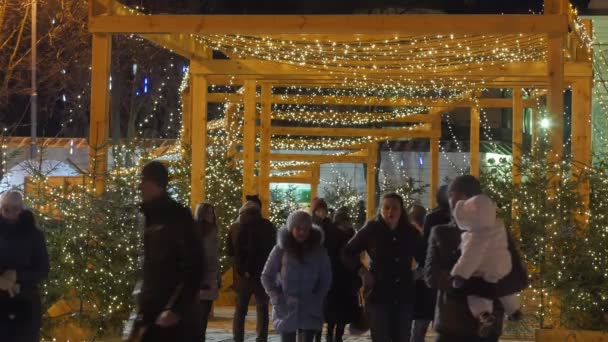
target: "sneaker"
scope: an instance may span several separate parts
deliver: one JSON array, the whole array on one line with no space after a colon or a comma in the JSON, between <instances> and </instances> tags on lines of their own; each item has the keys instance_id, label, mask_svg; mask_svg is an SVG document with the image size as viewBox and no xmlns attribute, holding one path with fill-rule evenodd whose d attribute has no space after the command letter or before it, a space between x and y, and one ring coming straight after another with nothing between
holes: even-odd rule
<instances>
[{"instance_id":1,"label":"sneaker","mask_svg":"<svg viewBox=\"0 0 608 342\"><path fill-rule=\"evenodd\" d=\"M511 321L519 321L523 319L523 313L519 310L516 311L507 317L508 320Z\"/></svg>"},{"instance_id":2,"label":"sneaker","mask_svg":"<svg viewBox=\"0 0 608 342\"><path fill-rule=\"evenodd\" d=\"M496 319L494 315L488 312L483 312L478 319L479 323L478 332L478 336L484 338L490 336L493 331L494 325L496 321Z\"/></svg>"}]
</instances>

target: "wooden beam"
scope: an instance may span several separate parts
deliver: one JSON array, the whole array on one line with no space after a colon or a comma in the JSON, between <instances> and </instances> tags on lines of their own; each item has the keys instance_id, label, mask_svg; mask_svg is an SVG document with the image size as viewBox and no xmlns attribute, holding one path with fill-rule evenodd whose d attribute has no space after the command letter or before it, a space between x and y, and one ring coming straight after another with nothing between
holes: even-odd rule
<instances>
[{"instance_id":1,"label":"wooden beam","mask_svg":"<svg viewBox=\"0 0 608 342\"><path fill-rule=\"evenodd\" d=\"M318 196L318 190L320 182L320 164L316 164L312 169L312 177L310 185L310 198L311 200Z\"/></svg>"},{"instance_id":2,"label":"wooden beam","mask_svg":"<svg viewBox=\"0 0 608 342\"><path fill-rule=\"evenodd\" d=\"M209 60L192 69L193 73L210 75L250 76L257 79L278 78L285 76L291 79L309 79L313 80L332 79L340 79L353 74L385 79L388 71L394 80L400 76L415 77L418 81L427 77L433 79L464 76L468 78L482 78L488 80L495 78L524 78L529 80L546 81L547 67L546 62L515 62L499 64L495 62L487 63L468 64L464 66L439 68L435 69L404 69L400 61L393 61L390 65L390 71L382 67L366 69L358 69L354 72L352 67L337 68L313 67L300 66L288 63L251 59L237 59L233 60ZM565 75L569 77L581 77L590 72L591 68L588 63L574 62L567 63Z\"/></svg>"},{"instance_id":3,"label":"wooden beam","mask_svg":"<svg viewBox=\"0 0 608 342\"><path fill-rule=\"evenodd\" d=\"M91 97L90 106L89 154L89 171L92 176L96 193L101 195L105 190L105 178L107 171L107 164L109 141L109 103L110 98L109 83L111 63L112 35L107 34L93 34L92 39L91 89L91 93L96 95Z\"/></svg>"},{"instance_id":4,"label":"wooden beam","mask_svg":"<svg viewBox=\"0 0 608 342\"><path fill-rule=\"evenodd\" d=\"M364 137L380 137L403 138L424 138L437 137L441 134L436 130L432 130L430 126L426 124L422 124L418 126L410 128L329 128L307 127L283 127L273 126L271 129L271 135L307 136L321 136L344 137L353 137L357 136Z\"/></svg>"},{"instance_id":5,"label":"wooden beam","mask_svg":"<svg viewBox=\"0 0 608 342\"><path fill-rule=\"evenodd\" d=\"M471 107L470 128L470 174L476 177L479 177L480 167L480 107Z\"/></svg>"},{"instance_id":6,"label":"wooden beam","mask_svg":"<svg viewBox=\"0 0 608 342\"><path fill-rule=\"evenodd\" d=\"M192 157L191 180L191 205L193 212L198 204L205 201L206 158L207 144L207 113L208 105L206 97L208 86L206 79L200 75L192 75L192 92L191 97L192 119L191 148Z\"/></svg>"},{"instance_id":7,"label":"wooden beam","mask_svg":"<svg viewBox=\"0 0 608 342\"><path fill-rule=\"evenodd\" d=\"M523 92L521 88L514 88L513 91L512 124L512 160L513 164L512 169L512 180L513 184L519 184L521 181L521 174L520 172L523 142L523 113L524 109L523 104Z\"/></svg>"},{"instance_id":8,"label":"wooden beam","mask_svg":"<svg viewBox=\"0 0 608 342\"><path fill-rule=\"evenodd\" d=\"M591 167L592 157L592 78L582 78L573 83L572 90L572 143L571 147L572 153L572 172L574 179L578 180L577 185L578 195L582 201L581 206L577 208L576 218L586 227L588 223L588 213L590 201L590 184L589 179L584 177L585 169Z\"/></svg>"},{"instance_id":9,"label":"wooden beam","mask_svg":"<svg viewBox=\"0 0 608 342\"><path fill-rule=\"evenodd\" d=\"M548 65L548 84L549 84L547 96L547 114L550 121L550 126L551 152L549 158L551 162L559 162L563 156L564 128L564 97L563 93L564 87L564 72L563 37L560 35L553 35L549 37L548 53L547 57Z\"/></svg>"},{"instance_id":10,"label":"wooden beam","mask_svg":"<svg viewBox=\"0 0 608 342\"><path fill-rule=\"evenodd\" d=\"M283 153L272 153L269 158L273 161L293 161L314 162L323 164L326 163L363 163L367 162L368 157L349 154L340 155L330 154L305 154Z\"/></svg>"},{"instance_id":11,"label":"wooden beam","mask_svg":"<svg viewBox=\"0 0 608 342\"><path fill-rule=\"evenodd\" d=\"M235 35L241 34L248 35L297 34L424 34L428 35L445 34L461 35L466 34L501 34L522 33L526 34L541 33L565 34L568 29L567 15L443 15L425 14L423 15L256 15L160 15L138 16L93 16L89 18L89 31L95 33L171 33Z\"/></svg>"},{"instance_id":12,"label":"wooden beam","mask_svg":"<svg viewBox=\"0 0 608 342\"><path fill-rule=\"evenodd\" d=\"M366 211L368 220L372 219L375 215L376 209L376 172L378 157L378 143L373 143L368 145L368 152L366 174Z\"/></svg>"},{"instance_id":13,"label":"wooden beam","mask_svg":"<svg viewBox=\"0 0 608 342\"><path fill-rule=\"evenodd\" d=\"M430 197L429 195L430 203L430 208L433 208L437 205L436 200L436 195L439 188L439 181L440 183L439 174L439 138L430 138L430 166L431 170L430 181Z\"/></svg>"},{"instance_id":14,"label":"wooden beam","mask_svg":"<svg viewBox=\"0 0 608 342\"><path fill-rule=\"evenodd\" d=\"M276 104L299 104L322 105L338 105L351 106L355 105L364 106L410 106L433 107L469 107L478 105L483 108L511 108L512 104L512 100L507 98L482 98L474 100L472 99L445 99L423 98L384 97L370 96L342 96L320 95L312 96L290 95L272 95L271 103ZM230 102L241 102L243 98L242 95L233 93L209 93L209 102L217 103ZM526 107L532 106L535 102L532 100L525 100ZM589 73L593 72L590 68Z\"/></svg>"},{"instance_id":15,"label":"wooden beam","mask_svg":"<svg viewBox=\"0 0 608 342\"><path fill-rule=\"evenodd\" d=\"M189 81L189 86L183 90L181 95L182 109L182 121L181 125L182 135L182 141L187 144L191 144L192 130L192 116L191 99L192 77Z\"/></svg>"},{"instance_id":16,"label":"wooden beam","mask_svg":"<svg viewBox=\"0 0 608 342\"><path fill-rule=\"evenodd\" d=\"M247 81L245 84L244 105L245 109L244 118L243 160L244 161L243 170L243 201L246 195L252 195L257 193L257 189L254 182L255 170L256 129L255 116L256 118L256 105L255 101L256 93L256 81ZM268 206L269 202L264 205Z\"/></svg>"},{"instance_id":17,"label":"wooden beam","mask_svg":"<svg viewBox=\"0 0 608 342\"><path fill-rule=\"evenodd\" d=\"M295 176L270 176L269 181L271 183L290 183L307 184L311 184L313 183L313 179L309 177Z\"/></svg>"},{"instance_id":18,"label":"wooden beam","mask_svg":"<svg viewBox=\"0 0 608 342\"><path fill-rule=\"evenodd\" d=\"M271 102L272 86L265 83L261 85L261 97L260 130L260 145L259 160L260 164L259 177L259 188L258 192L263 203L266 203L262 207L262 215L269 220L270 216L270 164L271 140L271 125L272 113Z\"/></svg>"}]
</instances>

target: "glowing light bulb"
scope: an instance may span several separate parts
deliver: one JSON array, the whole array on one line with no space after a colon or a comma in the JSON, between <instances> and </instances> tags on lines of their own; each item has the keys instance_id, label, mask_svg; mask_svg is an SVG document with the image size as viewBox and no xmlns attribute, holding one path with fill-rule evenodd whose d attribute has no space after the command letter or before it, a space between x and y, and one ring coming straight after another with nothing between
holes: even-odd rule
<instances>
[{"instance_id":1,"label":"glowing light bulb","mask_svg":"<svg viewBox=\"0 0 608 342\"><path fill-rule=\"evenodd\" d=\"M540 122L540 124L541 128L546 129L550 127L550 122L548 118L543 118Z\"/></svg>"}]
</instances>

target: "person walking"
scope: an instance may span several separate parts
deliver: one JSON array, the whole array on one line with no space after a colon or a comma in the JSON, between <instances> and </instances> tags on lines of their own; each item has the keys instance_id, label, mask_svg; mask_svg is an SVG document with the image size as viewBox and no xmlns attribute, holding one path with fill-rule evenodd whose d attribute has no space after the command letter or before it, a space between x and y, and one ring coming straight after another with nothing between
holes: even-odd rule
<instances>
[{"instance_id":1,"label":"person walking","mask_svg":"<svg viewBox=\"0 0 608 342\"><path fill-rule=\"evenodd\" d=\"M416 230L407 220L407 216L404 212L402 197L395 193L388 193L383 195L380 202L379 215L367 223L344 248L343 257L345 262L361 276L366 297L366 308L369 314L372 342L398 342L409 341L415 294L415 288L412 267L415 258L419 264L423 253L420 235ZM371 260L369 271L360 261L361 252L367 252Z\"/></svg>"},{"instance_id":2,"label":"person walking","mask_svg":"<svg viewBox=\"0 0 608 342\"><path fill-rule=\"evenodd\" d=\"M11 191L2 195L0 199L0 334L2 341L11 342L35 342L40 340L40 330L42 323L42 305L38 286L49 274L49 259L44 234L37 228L33 214L30 210L26 209L21 194L15 191Z\"/></svg>"},{"instance_id":3,"label":"person walking","mask_svg":"<svg viewBox=\"0 0 608 342\"><path fill-rule=\"evenodd\" d=\"M281 342L312 342L316 333L323 327L323 307L324 299L331 285L331 263L323 244L323 234L319 226L313 226L311 217L306 211L295 211L289 215L285 227L279 230L277 244L270 254L262 273L262 282L273 306L273 326L281 335Z\"/></svg>"},{"instance_id":4,"label":"person walking","mask_svg":"<svg viewBox=\"0 0 608 342\"><path fill-rule=\"evenodd\" d=\"M457 289L452 287L453 278L449 275L459 258L459 249L462 231L454 221L448 224L436 226L432 228L429 239L425 267L425 279L428 286L438 290L437 302L435 312L434 327L438 334L437 342L497 342L502 332L503 319L496 320L489 326L485 327L486 337L479 336L480 323L471 313L467 300L468 295L475 295L494 299L492 314L496 317L503 317L504 310L498 298L503 294L513 293L527 286L527 275L511 239L508 242L513 262L512 272L504 279L495 284L489 283L480 278L472 277L467 280ZM448 195L450 206L453 210L458 201L470 198L482 191L478 181L473 176L459 176L451 183L448 189Z\"/></svg>"},{"instance_id":5,"label":"person walking","mask_svg":"<svg viewBox=\"0 0 608 342\"><path fill-rule=\"evenodd\" d=\"M324 246L328 249L327 242L327 238L332 235L335 228L333 223L329 215L329 210L328 206L326 202L323 198L315 197L311 203L311 214L313 223L322 229L325 237L324 241ZM322 336L322 328L315 334L315 342L321 342Z\"/></svg>"},{"instance_id":6,"label":"person walking","mask_svg":"<svg viewBox=\"0 0 608 342\"><path fill-rule=\"evenodd\" d=\"M351 218L349 216L347 208L341 208L336 211L333 222L335 228L326 237L325 244L331 262L332 270L332 284L326 298L325 315L325 320L327 323L327 342L342 342L345 326L355 320L358 309L358 292L361 286L361 281L357 274L345 266L341 258L341 253L344 247L352 238L355 234Z\"/></svg>"},{"instance_id":7,"label":"person walking","mask_svg":"<svg viewBox=\"0 0 608 342\"><path fill-rule=\"evenodd\" d=\"M416 301L414 313L414 320L412 326L412 334L410 342L423 342L431 321L434 320L437 291L427 286L422 273L424 272L424 262L418 265L417 276L421 277L416 280ZM433 208L430 212L423 217L422 232L424 248L425 252L428 245L428 239L432 227L450 223L451 217L447 194L447 185L443 185L438 190L436 194L436 199L437 207ZM423 210L419 208L410 211L409 216L410 220L415 222L419 229Z\"/></svg>"},{"instance_id":8,"label":"person walking","mask_svg":"<svg viewBox=\"0 0 608 342\"><path fill-rule=\"evenodd\" d=\"M144 166L141 173L142 177L139 187L143 200L141 210L145 218L144 239L143 279L138 300L138 305L142 319L139 325L143 328L142 342L166 341L196 341L199 333L198 296L202 272L202 251L200 235L194 224L190 210L172 199L167 192L168 180L168 168L158 161L151 161Z\"/></svg>"},{"instance_id":9,"label":"person walking","mask_svg":"<svg viewBox=\"0 0 608 342\"><path fill-rule=\"evenodd\" d=\"M256 342L267 342L269 320L268 303L269 299L262 285L260 277L266 261L276 241L276 230L271 222L261 217L261 202L257 196L250 196L239 212L239 219L233 225L230 238L232 242L229 246L229 254L234 255L234 266L239 282L236 288L237 298L233 323L233 337L235 342L243 342L245 333L245 320L248 310L250 298L255 295L257 316L257 333Z\"/></svg>"},{"instance_id":10,"label":"person walking","mask_svg":"<svg viewBox=\"0 0 608 342\"><path fill-rule=\"evenodd\" d=\"M218 251L219 245L217 220L214 208L210 203L202 203L197 206L196 210L195 219L196 225L202 237L203 255L204 253L203 264L203 272L199 294L200 306L201 306L202 324L198 341L206 341L206 332L213 303L218 297L221 278Z\"/></svg>"}]
</instances>

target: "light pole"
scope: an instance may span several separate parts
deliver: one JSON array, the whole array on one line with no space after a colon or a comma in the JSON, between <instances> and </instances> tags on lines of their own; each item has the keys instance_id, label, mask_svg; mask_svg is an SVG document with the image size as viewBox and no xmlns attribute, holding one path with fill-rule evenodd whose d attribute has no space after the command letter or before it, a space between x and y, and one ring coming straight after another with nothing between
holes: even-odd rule
<instances>
[{"instance_id":1,"label":"light pole","mask_svg":"<svg viewBox=\"0 0 608 342\"><path fill-rule=\"evenodd\" d=\"M30 105L31 125L31 141L30 158L35 159L37 152L37 73L36 75L37 69L36 67L37 61L37 0L32 0L31 5L31 48L32 52L31 61L31 101Z\"/></svg>"}]
</instances>

